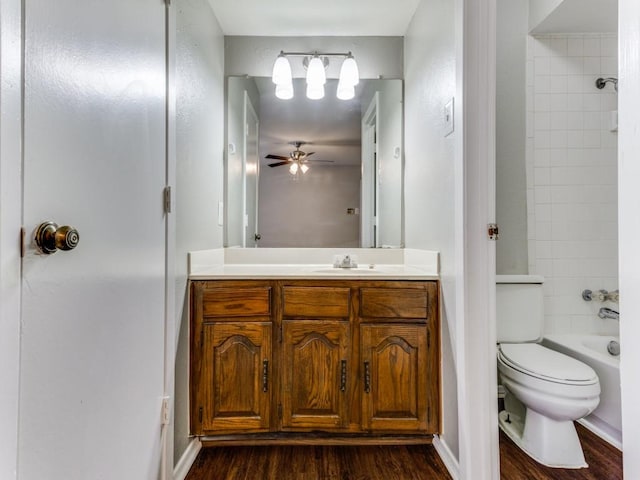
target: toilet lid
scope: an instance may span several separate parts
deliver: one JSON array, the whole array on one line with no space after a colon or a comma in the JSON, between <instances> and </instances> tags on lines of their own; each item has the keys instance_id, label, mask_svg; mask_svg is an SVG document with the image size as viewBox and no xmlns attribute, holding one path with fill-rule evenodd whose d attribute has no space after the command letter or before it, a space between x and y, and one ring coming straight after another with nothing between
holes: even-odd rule
<instances>
[{"instance_id":1,"label":"toilet lid","mask_svg":"<svg viewBox=\"0 0 640 480\"><path fill-rule=\"evenodd\" d=\"M575 359L537 344L501 344L499 350L502 361L520 372L539 378L560 383L575 384L592 384L598 382L597 374L591 367Z\"/></svg>"}]
</instances>

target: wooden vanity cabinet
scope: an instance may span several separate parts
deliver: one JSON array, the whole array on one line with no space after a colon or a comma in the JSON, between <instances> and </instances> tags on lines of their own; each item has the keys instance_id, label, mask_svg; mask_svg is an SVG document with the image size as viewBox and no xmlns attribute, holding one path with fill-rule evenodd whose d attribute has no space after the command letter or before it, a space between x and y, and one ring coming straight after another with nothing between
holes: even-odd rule
<instances>
[{"instance_id":1,"label":"wooden vanity cabinet","mask_svg":"<svg viewBox=\"0 0 640 480\"><path fill-rule=\"evenodd\" d=\"M255 434L250 441L277 437L281 442L308 433L315 439L318 434L389 440L387 435L414 436L425 439L440 431L440 372L439 323L437 315L438 286L436 281L341 280L195 281L191 283L192 313L191 326L191 430L194 435L219 436L231 433Z\"/></svg>"},{"instance_id":2,"label":"wooden vanity cabinet","mask_svg":"<svg viewBox=\"0 0 640 480\"><path fill-rule=\"evenodd\" d=\"M197 435L228 433L266 432L270 430L272 383L272 287L267 284L250 285L225 282L193 282L192 287L191 357L191 432Z\"/></svg>"}]
</instances>

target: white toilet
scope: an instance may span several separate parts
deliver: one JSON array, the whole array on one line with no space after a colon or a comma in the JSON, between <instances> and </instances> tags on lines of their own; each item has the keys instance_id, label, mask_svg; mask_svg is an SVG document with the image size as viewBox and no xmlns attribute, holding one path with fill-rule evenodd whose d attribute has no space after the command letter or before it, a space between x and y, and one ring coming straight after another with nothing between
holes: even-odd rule
<instances>
[{"instance_id":1,"label":"white toilet","mask_svg":"<svg viewBox=\"0 0 640 480\"><path fill-rule=\"evenodd\" d=\"M499 380L506 390L505 409L499 413L499 427L526 453L540 463L551 467L570 468L582 468L587 466L573 421L592 413L599 403L600 387L598 376L591 367L575 359L551 350L536 343L541 339L544 319L542 277L529 275L496 275L496 300Z\"/></svg>"}]
</instances>

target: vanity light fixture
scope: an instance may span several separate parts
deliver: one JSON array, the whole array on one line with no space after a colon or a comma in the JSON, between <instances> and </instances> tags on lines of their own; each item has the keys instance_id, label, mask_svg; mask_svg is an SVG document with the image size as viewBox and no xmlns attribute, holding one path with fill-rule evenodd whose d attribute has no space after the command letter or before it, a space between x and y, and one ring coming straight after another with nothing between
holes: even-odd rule
<instances>
[{"instance_id":1,"label":"vanity light fixture","mask_svg":"<svg viewBox=\"0 0 640 480\"><path fill-rule=\"evenodd\" d=\"M344 53L294 52L287 52L281 51L274 64L272 76L272 80L276 85L276 97L282 99L289 99L293 97L292 70L288 58L294 56L303 57L303 65L307 69L306 80L306 94L307 98L316 100L324 97L324 86L326 82L326 69L329 64L329 57L346 57L341 67L337 93L337 99L348 100L355 97L355 87L359 82L359 73L357 64L351 52Z\"/></svg>"}]
</instances>

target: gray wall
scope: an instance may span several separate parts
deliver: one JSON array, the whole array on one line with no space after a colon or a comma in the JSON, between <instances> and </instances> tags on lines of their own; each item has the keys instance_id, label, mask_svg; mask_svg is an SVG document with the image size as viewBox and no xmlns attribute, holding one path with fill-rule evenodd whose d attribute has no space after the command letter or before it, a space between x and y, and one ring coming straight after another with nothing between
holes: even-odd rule
<instances>
[{"instance_id":1,"label":"gray wall","mask_svg":"<svg viewBox=\"0 0 640 480\"><path fill-rule=\"evenodd\" d=\"M497 61L496 120L496 218L500 228L500 238L496 245L496 269L498 274L528 274L527 218L525 166L526 162L526 94L525 89L526 45L528 18L528 0L497 0Z\"/></svg>"},{"instance_id":2,"label":"gray wall","mask_svg":"<svg viewBox=\"0 0 640 480\"><path fill-rule=\"evenodd\" d=\"M188 445L188 362L189 358L188 337L188 314L186 289L187 273L187 252L222 247L222 227L217 224L217 203L223 199L222 183L223 175L223 114L224 110L223 37L216 18L206 0L186 0L177 3L176 66L176 108L177 164L175 193L177 294L176 305L178 342L175 370L174 461L178 461Z\"/></svg>"},{"instance_id":3,"label":"gray wall","mask_svg":"<svg viewBox=\"0 0 640 480\"><path fill-rule=\"evenodd\" d=\"M351 51L358 63L361 78L403 78L403 41L401 37L246 37L226 36L225 41L225 75L271 76L274 61L281 50L290 52L309 51L333 52L337 53ZM327 78L338 78L341 62L331 62L327 70ZM305 73L301 62L291 60L291 64L294 77L304 77Z\"/></svg>"},{"instance_id":4,"label":"gray wall","mask_svg":"<svg viewBox=\"0 0 640 480\"><path fill-rule=\"evenodd\" d=\"M358 208L360 201L360 166L326 166L313 163L307 174L298 174L296 181L285 166L274 168L261 168L260 176L259 228L262 237L260 247L359 247L359 215L347 215L347 208Z\"/></svg>"},{"instance_id":5,"label":"gray wall","mask_svg":"<svg viewBox=\"0 0 640 480\"><path fill-rule=\"evenodd\" d=\"M441 437L455 456L459 456L455 335L456 329L456 282L462 281L456 277L455 250L455 183L454 135L444 138L443 108L456 93L456 50L454 2L446 0L423 0L417 10L405 38L405 238L407 248L422 248L440 251L442 291L441 295L443 394L443 433Z\"/></svg>"}]
</instances>

